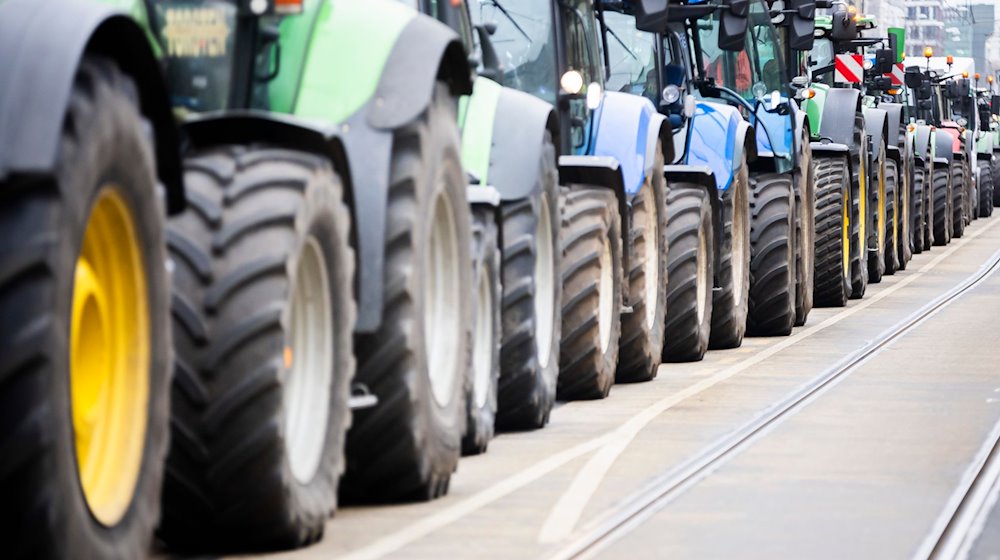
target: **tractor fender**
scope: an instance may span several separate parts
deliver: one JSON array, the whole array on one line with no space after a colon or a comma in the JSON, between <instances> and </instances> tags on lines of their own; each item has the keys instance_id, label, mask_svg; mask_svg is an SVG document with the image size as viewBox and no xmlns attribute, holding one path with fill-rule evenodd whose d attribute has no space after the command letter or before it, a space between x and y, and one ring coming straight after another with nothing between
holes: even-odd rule
<instances>
[{"instance_id":1,"label":"tractor fender","mask_svg":"<svg viewBox=\"0 0 1000 560\"><path fill-rule=\"evenodd\" d=\"M755 130L742 116L736 108L722 103L699 101L696 106L695 115L691 118L688 150L684 162L690 166L710 168L718 190L723 191L729 188L735 175L741 168L745 157L747 162L754 162L758 156Z\"/></svg>"},{"instance_id":2,"label":"tractor fender","mask_svg":"<svg viewBox=\"0 0 1000 560\"><path fill-rule=\"evenodd\" d=\"M4 68L4 78L0 82L0 180L13 173L51 174L56 166L64 117L78 66L85 54L101 55L114 60L123 72L132 78L138 90L140 110L151 126L155 142L156 170L159 181L166 187L168 212L175 213L185 208L178 134L160 67L144 32L131 18L101 4L66 0L51 0L41 9L33 0L8 0L0 4L0 68Z\"/></svg>"},{"instance_id":3,"label":"tractor fender","mask_svg":"<svg viewBox=\"0 0 1000 560\"><path fill-rule=\"evenodd\" d=\"M717 184L717 179L710 167L698 165L665 165L664 172L671 189L690 188L695 188L706 191L711 204L713 229L717 232L722 232L724 228L723 223L722 201ZM722 235L715 235L713 251L715 262L721 262ZM715 286L719 285L718 281L714 281Z\"/></svg>"},{"instance_id":4,"label":"tractor fender","mask_svg":"<svg viewBox=\"0 0 1000 560\"><path fill-rule=\"evenodd\" d=\"M953 144L953 137L949 134L939 129L934 133L934 163L945 163L950 165L954 157Z\"/></svg>"},{"instance_id":5,"label":"tractor fender","mask_svg":"<svg viewBox=\"0 0 1000 560\"><path fill-rule=\"evenodd\" d=\"M552 106L532 95L505 87L500 90L493 116L492 139L487 140L493 148L489 155L487 178L483 180L498 190L503 201L520 199L533 194L538 187L539 162L542 156L546 129L553 134L552 141L558 150L559 140L555 135L558 130L557 116ZM476 133L467 129L463 134Z\"/></svg>"},{"instance_id":6,"label":"tractor fender","mask_svg":"<svg viewBox=\"0 0 1000 560\"><path fill-rule=\"evenodd\" d=\"M631 215L624 175L619 161L613 157L607 156L565 155L559 157L558 165L559 171L559 185L579 184L607 188L615 192L622 226L623 243L628 244L628 234L631 230ZM624 270L630 270L628 263L629 253L628 247L623 247L622 256ZM628 282L622 282L624 301L630 301L628 294Z\"/></svg>"},{"instance_id":7,"label":"tractor fender","mask_svg":"<svg viewBox=\"0 0 1000 560\"><path fill-rule=\"evenodd\" d=\"M871 147L873 158L877 158L883 146L887 144L887 114L885 110L878 108L866 108L863 110L865 131L871 139Z\"/></svg>"},{"instance_id":8,"label":"tractor fender","mask_svg":"<svg viewBox=\"0 0 1000 560\"><path fill-rule=\"evenodd\" d=\"M811 149L814 154L850 154L850 147L844 144L828 142L811 142L810 145Z\"/></svg>"},{"instance_id":9,"label":"tractor fender","mask_svg":"<svg viewBox=\"0 0 1000 560\"><path fill-rule=\"evenodd\" d=\"M810 124L807 113L794 103L790 103L794 115L793 119L794 123L793 136L793 149L799 149L799 145L803 138L808 139L810 136Z\"/></svg>"},{"instance_id":10,"label":"tractor fender","mask_svg":"<svg viewBox=\"0 0 1000 560\"><path fill-rule=\"evenodd\" d=\"M596 123L595 130L593 155L600 157L612 157L619 162L625 186L625 191L630 199L636 195L644 183L647 173L652 171L652 152L655 148L655 141L659 136L664 117L657 112L650 101L644 97L617 92L606 92L600 112L595 114Z\"/></svg>"},{"instance_id":11,"label":"tractor fender","mask_svg":"<svg viewBox=\"0 0 1000 560\"><path fill-rule=\"evenodd\" d=\"M827 139L832 143L841 144L853 147L855 143L854 135L855 131L855 121L854 117L857 113L859 108L860 92L854 89L840 88L831 88L827 93L819 134L820 138Z\"/></svg>"},{"instance_id":12,"label":"tractor fender","mask_svg":"<svg viewBox=\"0 0 1000 560\"><path fill-rule=\"evenodd\" d=\"M921 125L917 124L915 128L914 133L914 154L916 159L926 164L928 160L932 157L932 139L933 133L932 128L928 125Z\"/></svg>"},{"instance_id":13,"label":"tractor fender","mask_svg":"<svg viewBox=\"0 0 1000 560\"><path fill-rule=\"evenodd\" d=\"M373 128L387 130L396 129L416 119L430 104L437 80L446 81L453 96L472 94L472 76L464 47L458 35L449 27L432 18L417 14L401 31L389 55L367 112L367 122Z\"/></svg>"},{"instance_id":14,"label":"tractor fender","mask_svg":"<svg viewBox=\"0 0 1000 560\"><path fill-rule=\"evenodd\" d=\"M878 107L886 111L887 121L887 137L889 142L889 146L895 146L901 150L905 143L906 133L906 129L903 125L902 115L903 107L900 103L880 103Z\"/></svg>"}]
</instances>

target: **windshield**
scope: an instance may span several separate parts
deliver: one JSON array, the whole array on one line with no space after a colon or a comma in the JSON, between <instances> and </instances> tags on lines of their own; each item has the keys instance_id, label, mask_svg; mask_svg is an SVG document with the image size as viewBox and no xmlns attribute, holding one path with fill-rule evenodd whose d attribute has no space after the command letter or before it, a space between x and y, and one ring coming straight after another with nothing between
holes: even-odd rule
<instances>
[{"instance_id":1,"label":"windshield","mask_svg":"<svg viewBox=\"0 0 1000 560\"><path fill-rule=\"evenodd\" d=\"M746 51L732 52L720 50L718 46L719 38L719 12L715 11L711 16L698 20L697 25L699 32L702 64L705 70L705 76L714 79L717 84L738 92L743 95L750 91L752 84L752 73L749 58Z\"/></svg>"},{"instance_id":2,"label":"windshield","mask_svg":"<svg viewBox=\"0 0 1000 560\"><path fill-rule=\"evenodd\" d=\"M236 15L236 6L227 2L204 2L200 4L166 3L157 3L154 19L161 27L157 30L165 48L166 72L167 81L171 86L172 101L174 106L191 111L205 111L221 109L228 105L231 91Z\"/></svg>"},{"instance_id":3,"label":"windshield","mask_svg":"<svg viewBox=\"0 0 1000 560\"><path fill-rule=\"evenodd\" d=\"M548 2L537 0L475 0L470 4L473 20L476 24L493 23L498 28L491 38L504 72L504 84L535 95L554 104L556 100L556 78L559 74L557 69L554 30L551 7Z\"/></svg>"},{"instance_id":4,"label":"windshield","mask_svg":"<svg viewBox=\"0 0 1000 560\"><path fill-rule=\"evenodd\" d=\"M814 43L814 48L809 54L810 69L813 73L817 70L832 65L834 60L833 42L828 39L817 39ZM827 72L823 74L812 74L812 81L823 83L832 86L833 72Z\"/></svg>"},{"instance_id":5,"label":"windshield","mask_svg":"<svg viewBox=\"0 0 1000 560\"><path fill-rule=\"evenodd\" d=\"M658 101L658 89L655 68L656 58L654 35L635 29L635 17L615 12L605 12L605 21L609 31L607 39L611 73L606 86L609 91L618 91L645 96L655 103Z\"/></svg>"}]
</instances>

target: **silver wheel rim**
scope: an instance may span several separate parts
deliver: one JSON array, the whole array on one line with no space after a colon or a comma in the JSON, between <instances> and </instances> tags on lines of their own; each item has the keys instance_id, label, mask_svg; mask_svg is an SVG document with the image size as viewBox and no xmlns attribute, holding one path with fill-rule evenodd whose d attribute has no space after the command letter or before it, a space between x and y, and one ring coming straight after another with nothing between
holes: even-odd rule
<instances>
[{"instance_id":1,"label":"silver wheel rim","mask_svg":"<svg viewBox=\"0 0 1000 560\"><path fill-rule=\"evenodd\" d=\"M443 407L448 405L452 399L458 370L457 346L461 333L460 306L455 304L455 298L463 294L459 278L458 261L457 230L452 206L443 186L436 195L431 210L431 227L428 242L428 256L424 273L423 315L426 358L432 393L436 402Z\"/></svg>"},{"instance_id":2,"label":"silver wheel rim","mask_svg":"<svg viewBox=\"0 0 1000 560\"><path fill-rule=\"evenodd\" d=\"M321 248L315 238L311 236L305 242L298 262L294 285L291 296L290 343L285 349L283 359L288 372L283 394L286 447L291 473L300 483L308 483L315 475L321 462L328 424L334 361L332 311L328 272Z\"/></svg>"},{"instance_id":3,"label":"silver wheel rim","mask_svg":"<svg viewBox=\"0 0 1000 560\"><path fill-rule=\"evenodd\" d=\"M546 367L551 359L552 339L556 317L555 302L555 272L553 263L554 249L554 240L552 232L549 202L544 192L540 199L541 203L536 228L536 257L534 265L534 276L535 288L534 307L536 322L536 335L535 339L539 363L542 368Z\"/></svg>"},{"instance_id":4,"label":"silver wheel rim","mask_svg":"<svg viewBox=\"0 0 1000 560\"><path fill-rule=\"evenodd\" d=\"M696 283L697 320L699 325L703 324L705 317L705 309L707 302L709 291L708 285L709 281L708 266L708 251L709 249L704 229L700 228L698 238L698 249L696 257L697 274Z\"/></svg>"},{"instance_id":5,"label":"silver wheel rim","mask_svg":"<svg viewBox=\"0 0 1000 560\"><path fill-rule=\"evenodd\" d=\"M646 221L644 229L645 261L644 271L646 299L645 317L647 328L652 329L656 319L656 314L659 278L658 277L658 242L659 238L657 212L654 193L650 192L653 185L649 184L650 191L644 201Z\"/></svg>"},{"instance_id":6,"label":"silver wheel rim","mask_svg":"<svg viewBox=\"0 0 1000 560\"><path fill-rule=\"evenodd\" d=\"M598 324L602 353L607 351L610 344L611 332L611 324L613 309L613 301L612 292L613 288L612 263L610 240L605 238L601 249L600 258L599 295Z\"/></svg>"},{"instance_id":7,"label":"silver wheel rim","mask_svg":"<svg viewBox=\"0 0 1000 560\"><path fill-rule=\"evenodd\" d=\"M493 300L488 272L485 268L480 274L477 290L476 310L476 317L473 352L473 397L477 408L484 407L488 399L493 368L494 314Z\"/></svg>"},{"instance_id":8,"label":"silver wheel rim","mask_svg":"<svg viewBox=\"0 0 1000 560\"><path fill-rule=\"evenodd\" d=\"M733 195L733 226L731 230L731 241L732 255L730 265L732 269L733 297L735 302L741 302L744 289L745 276L742 269L748 251L749 236L747 230L746 215L742 210L746 205L744 198L744 192L743 188L737 188Z\"/></svg>"}]
</instances>

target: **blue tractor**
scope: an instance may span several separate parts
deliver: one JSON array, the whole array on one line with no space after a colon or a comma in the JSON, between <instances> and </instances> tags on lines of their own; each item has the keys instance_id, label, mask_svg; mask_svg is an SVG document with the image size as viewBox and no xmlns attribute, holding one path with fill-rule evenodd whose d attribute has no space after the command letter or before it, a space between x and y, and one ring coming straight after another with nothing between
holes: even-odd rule
<instances>
[{"instance_id":1,"label":"blue tractor","mask_svg":"<svg viewBox=\"0 0 1000 560\"><path fill-rule=\"evenodd\" d=\"M751 249L750 242L749 164L755 160L756 148L753 129L733 106L695 97L693 66L686 25L696 23L699 17L687 17L676 11L654 14L643 10L636 2L601 1L611 65L610 87L646 96L671 123L675 158L665 169L670 186L668 201L668 310L664 358L671 361L700 360L709 347L724 348L741 345L748 315ZM712 45L722 52L726 49L742 49L741 17L730 10L726 17L727 38ZM730 6L706 5L705 15Z\"/></svg>"},{"instance_id":2,"label":"blue tractor","mask_svg":"<svg viewBox=\"0 0 1000 560\"><path fill-rule=\"evenodd\" d=\"M537 96L554 106L563 210L562 245L562 335L557 389L560 399L599 398L607 395L614 381L642 381L653 377L661 360L666 309L667 242L666 183L662 169L674 157L669 123L645 97L606 91L607 53L600 43L599 20L592 0L482 0L472 3L473 21L489 31L499 66L498 77L504 85ZM504 370L500 377L500 422L509 427L541 425L539 416L526 423L520 415L504 417L506 399L525 400L519 390L521 372Z\"/></svg>"}]
</instances>

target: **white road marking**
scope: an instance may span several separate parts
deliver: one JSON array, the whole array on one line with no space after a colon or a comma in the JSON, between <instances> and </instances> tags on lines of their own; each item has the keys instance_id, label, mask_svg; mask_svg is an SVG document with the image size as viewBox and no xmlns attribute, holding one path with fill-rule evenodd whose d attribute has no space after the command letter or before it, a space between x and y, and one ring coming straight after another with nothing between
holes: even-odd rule
<instances>
[{"instance_id":1,"label":"white road marking","mask_svg":"<svg viewBox=\"0 0 1000 560\"><path fill-rule=\"evenodd\" d=\"M913 281L935 267L954 252L995 225L999 220L989 222L986 227L970 234L954 244L912 275L876 295L853 306L817 325L804 330L722 372L643 410L618 428L596 438L583 442L540 461L463 500L425 517L416 522L375 540L366 546L355 550L341 557L350 560L367 560L385 557L540 479L544 476L580 457L607 446L621 446L614 440L639 425L638 419L643 419L651 412L658 410L665 404L665 410L687 398L695 395L803 339L844 319ZM731 372L724 379L720 373ZM587 497L588 502L593 491Z\"/></svg>"},{"instance_id":2,"label":"white road marking","mask_svg":"<svg viewBox=\"0 0 1000 560\"><path fill-rule=\"evenodd\" d=\"M583 467L554 506L539 533L538 542L546 544L558 542L570 536L578 523L583 511L611 467L640 431L661 414L680 403L716 385L819 332L878 302L913 282L934 268L957 250L994 226L998 221L993 221L985 227L967 236L938 255L914 274L842 311L820 323L805 329L739 363L724 369L714 375L651 405L634 416L616 430L613 439L599 450Z\"/></svg>"}]
</instances>

